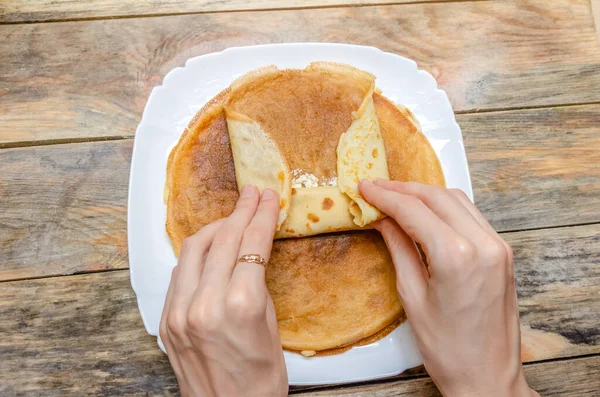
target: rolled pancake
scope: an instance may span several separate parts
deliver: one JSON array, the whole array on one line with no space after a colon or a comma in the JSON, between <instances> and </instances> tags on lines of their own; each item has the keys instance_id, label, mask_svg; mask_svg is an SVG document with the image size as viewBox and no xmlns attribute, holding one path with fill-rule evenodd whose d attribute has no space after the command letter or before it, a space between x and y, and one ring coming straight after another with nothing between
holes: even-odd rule
<instances>
[{"instance_id":1,"label":"rolled pancake","mask_svg":"<svg viewBox=\"0 0 600 397\"><path fill-rule=\"evenodd\" d=\"M355 223L349 209L352 202L349 197L340 190L338 186L320 186L322 187L299 188L292 188L291 203L288 216L281 228L275 235L275 239L310 236L319 234L360 229Z\"/></svg>"},{"instance_id":2,"label":"rolled pancake","mask_svg":"<svg viewBox=\"0 0 600 397\"><path fill-rule=\"evenodd\" d=\"M239 189L248 184L256 186L261 193L265 188L270 188L278 192L280 199L280 211L276 229L280 229L288 214L291 198L291 174L287 162L273 141L258 123L241 114L230 110L226 106L225 110L230 141L235 168L236 180Z\"/></svg>"},{"instance_id":3,"label":"rolled pancake","mask_svg":"<svg viewBox=\"0 0 600 397\"><path fill-rule=\"evenodd\" d=\"M275 241L271 258L266 271L267 284L275 305L283 347L292 350L323 350L352 344L377 332L401 316L402 310L395 287L394 268L382 238L374 231L359 231ZM225 90L198 112L171 153L168 161L166 190L167 208L167 230L177 256L184 239L208 224L231 213L238 197L234 165L223 106L230 90ZM321 92L313 87L289 82L288 87L298 89L298 96L291 95L280 87L275 98L263 98L265 104L283 103L289 109L303 109L308 119L299 139L292 135L286 145L277 145L290 161L290 168L310 171L318 180L319 186L331 186L336 174L335 153L340 134L348 129L352 121L345 109L358 108L363 93L325 82L321 86L324 95L332 100L341 95L349 102L331 106L331 118L327 117L327 109L311 115L309 106L301 105L303 96ZM373 99L384 142L390 179L444 185L444 177L437 157L414 119L406 109L397 106L376 92ZM329 127L312 136L309 131L323 119ZM297 150L305 145L312 150ZM326 132L335 127L336 134ZM301 106L293 107L296 100ZM280 97L291 96L285 101Z\"/></svg>"},{"instance_id":4,"label":"rolled pancake","mask_svg":"<svg viewBox=\"0 0 600 397\"><path fill-rule=\"evenodd\" d=\"M260 188L267 187L264 176L270 176L272 188L292 184L298 193L291 197L288 190L275 189L280 193L281 207L280 220L275 238L300 237L336 231L352 230L366 225L384 216L379 210L364 200L358 190L358 182L362 179L389 178L383 141L373 102L374 76L349 66L329 63L315 63L302 70L280 70L274 67L266 67L251 72L232 83L225 107L234 158L238 187L250 182ZM330 183L321 180L313 172L316 163L306 163L304 155L317 150L311 146L326 147L336 136L339 142L331 162L335 162L339 192L325 185ZM278 171L286 168L271 159L280 157L292 165L296 179L277 183L276 175L293 178L289 172ZM258 142L255 135L272 142L270 151ZM346 118L351 121L346 130L331 120L342 120ZM289 150L289 143L295 141L301 136L303 144ZM322 89L324 83L336 88L327 90ZM282 147L284 154L277 152L276 147ZM362 96L360 103L352 98ZM298 183L299 178L304 178L304 183ZM279 227L284 218L286 223ZM314 207L319 207L317 215ZM298 92L301 86L304 92Z\"/></svg>"},{"instance_id":5,"label":"rolled pancake","mask_svg":"<svg viewBox=\"0 0 600 397\"><path fill-rule=\"evenodd\" d=\"M383 139L382 138L373 100L374 84L357 112L352 123L347 131L341 135L337 150L337 160L338 186L352 201L349 206L349 212L353 215L355 224L362 227L385 216L380 211L365 200L360 193L358 187L359 182L363 179L373 180L377 178L389 179L389 175Z\"/></svg>"}]
</instances>

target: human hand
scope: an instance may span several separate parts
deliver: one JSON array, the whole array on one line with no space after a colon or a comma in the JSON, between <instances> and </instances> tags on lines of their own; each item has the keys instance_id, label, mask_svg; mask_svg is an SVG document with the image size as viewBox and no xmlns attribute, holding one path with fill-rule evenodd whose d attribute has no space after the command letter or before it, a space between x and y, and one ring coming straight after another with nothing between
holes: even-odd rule
<instances>
[{"instance_id":1,"label":"human hand","mask_svg":"<svg viewBox=\"0 0 600 397\"><path fill-rule=\"evenodd\" d=\"M259 254L268 262L279 211L279 200L276 192L266 188L260 197L256 186L244 186L235 210L229 217L208 225L184 241L177 266L173 270L160 325L160 335L177 378L183 396L236 396L271 397L288 395L287 375L274 307L266 286L264 265L236 261L241 255Z\"/></svg>"},{"instance_id":2,"label":"human hand","mask_svg":"<svg viewBox=\"0 0 600 397\"><path fill-rule=\"evenodd\" d=\"M423 357L425 367L443 395L447 397L462 396L537 396L526 383L520 358L520 333L512 254L510 246L502 240L463 192L436 186L378 180L374 183L365 180L360 183L360 190L365 199L389 216L375 225L385 239L397 271L397 288L415 337L416 343ZM426 256L427 268L413 242L420 244Z\"/></svg>"}]
</instances>

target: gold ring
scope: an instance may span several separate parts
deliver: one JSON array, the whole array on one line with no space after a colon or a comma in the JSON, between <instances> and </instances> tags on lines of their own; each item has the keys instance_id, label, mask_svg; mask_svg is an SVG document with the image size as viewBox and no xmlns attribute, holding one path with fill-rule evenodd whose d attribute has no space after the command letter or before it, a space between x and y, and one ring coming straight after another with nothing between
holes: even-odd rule
<instances>
[{"instance_id":1,"label":"gold ring","mask_svg":"<svg viewBox=\"0 0 600 397\"><path fill-rule=\"evenodd\" d=\"M248 255L243 255L238 259L236 263L244 262L249 263L253 263L261 265L265 267L267 266L267 262L266 261L261 255L257 254L246 254Z\"/></svg>"}]
</instances>

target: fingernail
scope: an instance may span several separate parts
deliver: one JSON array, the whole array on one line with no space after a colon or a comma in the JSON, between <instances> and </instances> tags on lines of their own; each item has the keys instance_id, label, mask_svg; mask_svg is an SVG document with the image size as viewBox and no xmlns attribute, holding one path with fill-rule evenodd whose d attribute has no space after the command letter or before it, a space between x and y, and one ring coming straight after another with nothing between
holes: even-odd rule
<instances>
[{"instance_id":1,"label":"fingernail","mask_svg":"<svg viewBox=\"0 0 600 397\"><path fill-rule=\"evenodd\" d=\"M254 192L254 188L252 185L248 184L244 186L241 192L241 197L244 198L248 198L253 196Z\"/></svg>"},{"instance_id":2,"label":"fingernail","mask_svg":"<svg viewBox=\"0 0 600 397\"><path fill-rule=\"evenodd\" d=\"M388 180L381 178L376 178L374 181L374 183L380 183L385 182Z\"/></svg>"},{"instance_id":3,"label":"fingernail","mask_svg":"<svg viewBox=\"0 0 600 397\"><path fill-rule=\"evenodd\" d=\"M367 185L371 185L372 183L372 181L368 179L362 179L361 182L362 184Z\"/></svg>"},{"instance_id":4,"label":"fingernail","mask_svg":"<svg viewBox=\"0 0 600 397\"><path fill-rule=\"evenodd\" d=\"M264 201L271 199L274 197L275 197L275 191L271 189L267 188L262 192L262 196L261 200Z\"/></svg>"}]
</instances>

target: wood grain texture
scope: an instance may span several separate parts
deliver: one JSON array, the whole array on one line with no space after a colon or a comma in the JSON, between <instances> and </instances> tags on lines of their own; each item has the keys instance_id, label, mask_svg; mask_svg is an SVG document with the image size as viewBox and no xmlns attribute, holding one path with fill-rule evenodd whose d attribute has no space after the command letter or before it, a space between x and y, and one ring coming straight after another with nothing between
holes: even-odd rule
<instances>
[{"instance_id":1,"label":"wood grain texture","mask_svg":"<svg viewBox=\"0 0 600 397\"><path fill-rule=\"evenodd\" d=\"M522 354L523 361L537 360L548 357L577 355L590 348L595 352L600 352L600 271L600 224L585 226L510 233L502 235L515 251L515 276L521 316L524 348Z\"/></svg>"},{"instance_id":2,"label":"wood grain texture","mask_svg":"<svg viewBox=\"0 0 600 397\"><path fill-rule=\"evenodd\" d=\"M0 131L0 145L24 141L123 136L133 135L151 88L160 83L166 73L189 58L234 46L286 42L342 42L375 46L416 60L420 67L431 72L448 94L456 111L466 111L600 101L600 52L589 0L563 0L550 2L540 1L462 2L379 6L184 15L161 17L0 26L0 114L4 123Z\"/></svg>"},{"instance_id":3,"label":"wood grain texture","mask_svg":"<svg viewBox=\"0 0 600 397\"><path fill-rule=\"evenodd\" d=\"M474 190L476 203L498 230L510 230L595 222L600 221L600 132L600 105L497 112L481 114L458 115L457 120L462 129Z\"/></svg>"},{"instance_id":4,"label":"wood grain texture","mask_svg":"<svg viewBox=\"0 0 600 397\"><path fill-rule=\"evenodd\" d=\"M597 35L598 37L599 42L600 40L600 25L599 27L600 19L600 0L591 0L592 13L595 21Z\"/></svg>"},{"instance_id":5,"label":"wood grain texture","mask_svg":"<svg viewBox=\"0 0 600 397\"><path fill-rule=\"evenodd\" d=\"M542 363L525 367L525 374L530 386L539 392L541 396L548 397L558 396L565 397L573 397L596 396L600 386L600 357L591 357L558 362ZM367 385L341 388L336 388L320 391L302 393L301 396L333 396L372 397L396 397L401 396L424 397L442 397L429 377L421 379L401 380L371 384Z\"/></svg>"},{"instance_id":6,"label":"wood grain texture","mask_svg":"<svg viewBox=\"0 0 600 397\"><path fill-rule=\"evenodd\" d=\"M255 0L250 2L242 0L152 0L147 1L129 0L98 0L83 2L68 0L30 0L26 2L15 0L3 0L0 4L0 23L34 22L39 21L61 21L75 19L106 18L113 17L194 13L275 9L287 9L317 7L350 6L377 4L394 4L418 2L449 1L447 0L284 0Z\"/></svg>"},{"instance_id":7,"label":"wood grain texture","mask_svg":"<svg viewBox=\"0 0 600 397\"><path fill-rule=\"evenodd\" d=\"M0 395L11 396L19 393L49 395L171 395L176 393L177 387L166 357L160 352L153 337L147 335L141 322L127 270L61 277L0 283ZM524 331L524 359L528 361L600 353L598 324L600 320L600 263L592 254L600 249L600 224L570 228L510 233L505 236L515 246L517 287L519 293ZM544 364L541 371L528 368L531 380L547 395L582 395L597 386L598 356L590 359ZM429 393L436 391L428 379L421 379L407 383L389 383L348 389L348 393L373 391L383 396L399 391ZM569 388L582 394L567 394ZM582 376L590 376L584 382Z\"/></svg>"},{"instance_id":8,"label":"wood grain texture","mask_svg":"<svg viewBox=\"0 0 600 397\"><path fill-rule=\"evenodd\" d=\"M0 247L0 280L75 273L101 269L127 267L126 218L126 204L132 140L43 146L0 150ZM600 222L600 166L600 104L569 107L461 115L457 117L463 130L476 201L495 228L501 231Z\"/></svg>"},{"instance_id":9,"label":"wood grain texture","mask_svg":"<svg viewBox=\"0 0 600 397\"><path fill-rule=\"evenodd\" d=\"M9 149L0 151L0 261L0 279L16 279L43 275L64 274L127 267L126 208L129 170L132 150L132 140L103 143L43 146L15 150Z\"/></svg>"}]
</instances>

